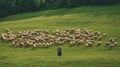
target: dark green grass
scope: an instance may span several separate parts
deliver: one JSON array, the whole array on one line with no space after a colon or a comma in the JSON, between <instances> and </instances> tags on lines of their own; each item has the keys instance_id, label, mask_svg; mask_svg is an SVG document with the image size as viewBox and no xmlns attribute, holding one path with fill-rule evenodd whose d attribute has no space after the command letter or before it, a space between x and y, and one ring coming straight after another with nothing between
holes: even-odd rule
<instances>
[{"instance_id":1,"label":"dark green grass","mask_svg":"<svg viewBox=\"0 0 120 67\"><path fill-rule=\"evenodd\" d=\"M119 10L120 5L118 4L119 5L103 6L85 6L76 8L68 9L64 9L50 10L34 12L20 14L9 16L5 18L0 19L0 34L7 28L11 29L14 33L18 33L18 31L25 30L31 30L36 29L49 30L50 32L56 29L62 29L62 30L70 28L69 29L75 28L75 29L79 28L83 29L86 28L91 29L95 31L101 31L99 32L108 34L108 37L102 41L106 41L111 37L117 37L119 43L120 38L120 8ZM58 57L56 54L56 51L57 47L55 46L53 46L49 48L38 48L34 49L30 47L21 47L15 48L10 46L13 44L9 43L3 43L1 39L0 41L0 67L120 67L120 46L118 43L118 46L114 48L112 49L114 50L108 50L108 49L104 47L104 42L100 47L96 47L96 45L90 48L86 48L85 46L80 46L68 47L67 44L63 46L62 45L63 53L62 57Z\"/></svg>"}]
</instances>

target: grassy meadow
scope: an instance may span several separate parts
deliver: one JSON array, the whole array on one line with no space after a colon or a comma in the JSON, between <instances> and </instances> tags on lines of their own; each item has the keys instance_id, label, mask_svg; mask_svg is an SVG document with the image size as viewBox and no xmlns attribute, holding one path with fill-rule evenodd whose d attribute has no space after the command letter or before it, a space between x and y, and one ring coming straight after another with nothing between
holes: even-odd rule
<instances>
[{"instance_id":1,"label":"grassy meadow","mask_svg":"<svg viewBox=\"0 0 120 67\"><path fill-rule=\"evenodd\" d=\"M24 13L13 15L0 19L0 34L7 28L8 28L14 32L15 34L19 32L17 31L28 30L32 30L36 29L47 30L51 32L56 29L61 29L63 30L68 29L72 29L72 28L76 29L80 28L83 29L85 28L90 29L96 31L101 31L99 32L108 34L108 38L103 40L106 41L111 37L117 37L118 39L119 44L120 42L120 6L118 3L117 5L101 6L83 6L75 8L70 8L72 9L66 8L59 9L53 10L48 10L33 12ZM120 67L120 44L116 47L111 50L108 50L108 49L104 47L104 44L99 47L94 46L90 48L85 48L85 46L80 46L68 47L67 44L63 45L62 48L63 53L62 57L58 57L56 53L57 53L57 47L55 46L53 46L49 48L40 48L32 49L31 47L27 48L25 47L21 47L15 48L10 46L13 44L9 43L4 43L0 38L0 67Z\"/></svg>"}]
</instances>

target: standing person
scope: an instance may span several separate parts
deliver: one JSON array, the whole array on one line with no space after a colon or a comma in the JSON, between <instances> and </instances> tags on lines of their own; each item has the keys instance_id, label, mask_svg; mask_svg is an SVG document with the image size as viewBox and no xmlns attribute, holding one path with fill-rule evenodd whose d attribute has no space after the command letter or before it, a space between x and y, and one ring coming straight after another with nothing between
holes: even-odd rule
<instances>
[{"instance_id":1,"label":"standing person","mask_svg":"<svg viewBox=\"0 0 120 67\"><path fill-rule=\"evenodd\" d=\"M59 45L57 49L57 55L60 57L62 54L62 49L60 45Z\"/></svg>"}]
</instances>

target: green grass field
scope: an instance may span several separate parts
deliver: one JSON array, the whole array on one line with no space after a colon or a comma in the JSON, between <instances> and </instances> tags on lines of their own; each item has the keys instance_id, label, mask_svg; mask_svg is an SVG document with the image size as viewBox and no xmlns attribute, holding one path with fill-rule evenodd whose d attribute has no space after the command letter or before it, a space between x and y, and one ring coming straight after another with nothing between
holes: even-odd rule
<instances>
[{"instance_id":1,"label":"green grass field","mask_svg":"<svg viewBox=\"0 0 120 67\"><path fill-rule=\"evenodd\" d=\"M119 5L103 6L85 6L69 9L66 8L53 10L47 10L43 11L33 12L18 14L10 16L0 19L0 35L7 27L15 33L18 33L18 31L27 30L39 29L52 31L56 29L68 29L75 28L75 29L79 28L83 29L86 28L91 29L95 31L99 31L103 33L107 33L108 34L108 38L104 40L106 41L109 37L117 37L118 39L118 43L120 40L120 5L118 4ZM20 48L15 48L10 46L13 44L9 43L3 43L0 39L0 67L120 67L120 45L119 45L111 50L107 50L103 45L99 47L94 46L90 48L86 48L83 46L76 47L78 46L71 47L67 47L67 44L63 46L62 47L63 53L62 57L59 57L56 55L57 51L56 52L57 48L56 46L53 46L49 48L37 48L33 50L32 48L26 48L24 47Z\"/></svg>"}]
</instances>

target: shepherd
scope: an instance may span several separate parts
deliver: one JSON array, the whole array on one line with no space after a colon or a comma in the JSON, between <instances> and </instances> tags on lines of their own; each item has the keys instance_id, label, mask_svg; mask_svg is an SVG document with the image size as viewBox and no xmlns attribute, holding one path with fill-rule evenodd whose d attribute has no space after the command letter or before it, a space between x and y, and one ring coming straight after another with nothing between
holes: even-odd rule
<instances>
[{"instance_id":1,"label":"shepherd","mask_svg":"<svg viewBox=\"0 0 120 67\"><path fill-rule=\"evenodd\" d=\"M62 49L60 45L59 45L57 49L57 55L60 57L62 54Z\"/></svg>"}]
</instances>

